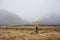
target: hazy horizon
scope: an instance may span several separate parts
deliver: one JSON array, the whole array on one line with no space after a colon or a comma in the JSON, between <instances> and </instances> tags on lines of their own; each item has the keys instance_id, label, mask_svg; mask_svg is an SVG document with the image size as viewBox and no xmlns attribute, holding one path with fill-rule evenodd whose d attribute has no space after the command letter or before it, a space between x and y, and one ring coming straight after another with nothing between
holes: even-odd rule
<instances>
[{"instance_id":1,"label":"hazy horizon","mask_svg":"<svg viewBox=\"0 0 60 40\"><path fill-rule=\"evenodd\" d=\"M60 0L0 0L0 10L5 10L11 12L12 14L14 14L18 16L18 18L22 18L24 21L35 22L35 21L38 21L43 23L45 22L46 23L47 22L47 23L53 23L53 24L56 23L57 24L59 23L60 24ZM2 17L5 17L3 16L1 17L0 15L0 21ZM7 15L3 13L3 15ZM0 14L2 14L0 13ZM8 13L9 14L9 13ZM5 18L4 18L5 19Z\"/></svg>"},{"instance_id":2,"label":"hazy horizon","mask_svg":"<svg viewBox=\"0 0 60 40\"><path fill-rule=\"evenodd\" d=\"M60 0L0 0L0 9L3 9L11 12L19 16L23 19L31 22L36 21L40 19L42 19L50 15L50 14L54 14L52 15L59 13L60 15Z\"/></svg>"}]
</instances>

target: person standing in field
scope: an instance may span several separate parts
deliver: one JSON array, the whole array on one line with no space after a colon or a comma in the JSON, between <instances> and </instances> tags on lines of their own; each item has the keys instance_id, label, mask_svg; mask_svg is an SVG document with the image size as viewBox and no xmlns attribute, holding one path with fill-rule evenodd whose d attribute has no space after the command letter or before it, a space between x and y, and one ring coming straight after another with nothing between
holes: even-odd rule
<instances>
[{"instance_id":1,"label":"person standing in field","mask_svg":"<svg viewBox=\"0 0 60 40\"><path fill-rule=\"evenodd\" d=\"M37 20L36 25L36 33L38 33L38 25L39 25Z\"/></svg>"}]
</instances>

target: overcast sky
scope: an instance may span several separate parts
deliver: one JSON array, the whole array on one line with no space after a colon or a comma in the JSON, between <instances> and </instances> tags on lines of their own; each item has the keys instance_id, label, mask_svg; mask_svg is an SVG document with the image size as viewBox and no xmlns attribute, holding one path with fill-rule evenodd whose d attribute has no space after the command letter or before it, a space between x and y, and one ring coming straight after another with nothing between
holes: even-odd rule
<instances>
[{"instance_id":1,"label":"overcast sky","mask_svg":"<svg viewBox=\"0 0 60 40\"><path fill-rule=\"evenodd\" d=\"M56 14L59 13L60 13L60 0L0 0L0 9L8 10L9 11L21 17L22 19L30 21L35 21L39 19L41 19L48 16L49 15L53 13L56 13ZM54 14L53 14L53 15L54 15Z\"/></svg>"}]
</instances>

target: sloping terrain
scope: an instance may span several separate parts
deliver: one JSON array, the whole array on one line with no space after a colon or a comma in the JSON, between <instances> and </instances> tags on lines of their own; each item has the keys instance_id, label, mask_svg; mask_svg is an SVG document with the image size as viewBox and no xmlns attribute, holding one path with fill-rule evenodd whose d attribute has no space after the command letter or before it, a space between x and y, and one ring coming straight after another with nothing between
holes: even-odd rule
<instances>
[{"instance_id":1,"label":"sloping terrain","mask_svg":"<svg viewBox=\"0 0 60 40\"><path fill-rule=\"evenodd\" d=\"M20 25L29 24L29 22L25 21L21 18L18 16L17 15L5 10L0 10L0 25Z\"/></svg>"}]
</instances>

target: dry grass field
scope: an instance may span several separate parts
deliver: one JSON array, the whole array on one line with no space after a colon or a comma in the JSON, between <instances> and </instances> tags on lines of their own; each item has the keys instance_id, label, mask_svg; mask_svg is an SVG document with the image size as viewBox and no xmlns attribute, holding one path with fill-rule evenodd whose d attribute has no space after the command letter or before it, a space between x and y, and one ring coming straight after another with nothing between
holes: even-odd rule
<instances>
[{"instance_id":1,"label":"dry grass field","mask_svg":"<svg viewBox=\"0 0 60 40\"><path fill-rule=\"evenodd\" d=\"M57 27L51 26L42 26L40 27L39 25L39 33L36 33L35 30L35 26L17 26L11 27L13 26L9 27L3 26L5 27L0 27L0 40L60 40L60 26L55 26Z\"/></svg>"}]
</instances>

